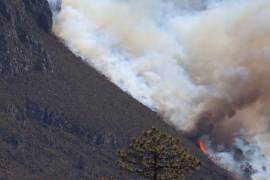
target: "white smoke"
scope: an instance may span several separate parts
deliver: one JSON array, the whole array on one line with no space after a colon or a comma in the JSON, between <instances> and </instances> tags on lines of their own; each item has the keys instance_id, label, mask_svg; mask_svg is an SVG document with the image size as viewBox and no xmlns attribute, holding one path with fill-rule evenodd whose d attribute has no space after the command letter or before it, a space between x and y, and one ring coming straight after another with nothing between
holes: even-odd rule
<instances>
[{"instance_id":1,"label":"white smoke","mask_svg":"<svg viewBox=\"0 0 270 180\"><path fill-rule=\"evenodd\" d=\"M265 180L269 178L269 173L267 170L270 161L269 156L266 156L262 153L263 151L257 143L252 144L242 139L238 138L235 139L234 144L232 149L228 151L218 151L211 148L211 142L208 136L204 141L208 149L209 156L213 161L213 162L218 164L222 167L230 172L233 172L236 177L242 177L244 179ZM235 178L238 179L240 178Z\"/></svg>"},{"instance_id":2,"label":"white smoke","mask_svg":"<svg viewBox=\"0 0 270 180\"><path fill-rule=\"evenodd\" d=\"M262 179L269 176L270 163L270 148L268 143L270 122L270 78L270 24L266 22L270 17L270 2L266 0L235 0L219 1L191 0L101 0L97 1L85 0L63 0L61 12L55 16L54 27L54 32L69 46L71 50L108 77L112 81L135 98L162 114L168 122L180 130L188 131L194 130L201 132L199 124L206 123L213 125L213 131L209 135L216 145L225 144L226 139L235 142L234 147L238 147L246 154L248 147L257 148L253 153L249 153L249 157L246 161L251 164L254 171L252 175L252 179ZM231 166L240 167L242 162L235 160L233 153L224 149L215 150L224 162L229 161ZM239 139L240 133L243 140L249 143L240 143Z\"/></svg>"}]
</instances>

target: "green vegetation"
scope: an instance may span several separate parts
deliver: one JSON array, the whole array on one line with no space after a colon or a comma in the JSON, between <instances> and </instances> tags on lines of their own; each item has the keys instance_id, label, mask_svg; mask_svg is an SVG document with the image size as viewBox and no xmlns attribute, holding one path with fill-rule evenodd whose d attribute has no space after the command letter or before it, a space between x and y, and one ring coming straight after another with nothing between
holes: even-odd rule
<instances>
[{"instance_id":1,"label":"green vegetation","mask_svg":"<svg viewBox=\"0 0 270 180\"><path fill-rule=\"evenodd\" d=\"M120 159L118 162L121 167L131 172L142 176L148 178L155 180L161 180L184 179L184 176L189 174L193 171L198 170L201 165L201 161L197 158L188 153L184 148L180 140L162 132L156 128L152 128L151 130L145 132L140 136L132 140L132 142L127 150L123 151L119 151L119 155Z\"/></svg>"}]
</instances>

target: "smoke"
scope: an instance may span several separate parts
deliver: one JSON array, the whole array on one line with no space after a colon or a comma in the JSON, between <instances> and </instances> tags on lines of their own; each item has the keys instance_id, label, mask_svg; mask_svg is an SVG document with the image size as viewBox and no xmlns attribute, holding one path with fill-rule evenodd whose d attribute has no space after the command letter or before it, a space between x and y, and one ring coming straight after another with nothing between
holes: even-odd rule
<instances>
[{"instance_id":1,"label":"smoke","mask_svg":"<svg viewBox=\"0 0 270 180\"><path fill-rule=\"evenodd\" d=\"M49 4L54 16L57 15L60 11L61 10L62 0L47 0Z\"/></svg>"},{"instance_id":2,"label":"smoke","mask_svg":"<svg viewBox=\"0 0 270 180\"><path fill-rule=\"evenodd\" d=\"M97 1L85 0L63 0L62 9L54 18L54 31L68 46L71 50L108 77L112 81L135 98L163 115L165 120L178 129L187 132L193 139L206 135L210 138L209 142L214 154L220 158L222 163L227 164L240 174L248 174L248 178L259 179L266 179L270 174L270 145L268 141L270 134L270 77L270 24L265 21L270 18L270 2L266 0L223 0L208 1L202 0L102 0ZM238 158L240 152L242 159ZM247 171L247 166L251 170Z\"/></svg>"}]
</instances>

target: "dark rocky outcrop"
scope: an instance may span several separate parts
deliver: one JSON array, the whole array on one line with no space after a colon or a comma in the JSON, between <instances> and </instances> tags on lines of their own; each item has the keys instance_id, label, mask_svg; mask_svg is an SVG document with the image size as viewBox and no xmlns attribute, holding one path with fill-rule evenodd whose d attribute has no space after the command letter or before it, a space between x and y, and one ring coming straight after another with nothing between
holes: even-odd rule
<instances>
[{"instance_id":1,"label":"dark rocky outcrop","mask_svg":"<svg viewBox=\"0 0 270 180\"><path fill-rule=\"evenodd\" d=\"M118 168L116 164L116 150L127 146L131 138L154 126L179 137L181 135L161 120L159 116L123 92L103 76L87 65L72 53L51 33L52 23L52 16L47 0L0 0L0 148L0 179L53 179L87 179L94 180L101 176L113 176L119 179L135 179ZM188 179L204 179L221 180L230 179L225 171L217 167L202 154L194 144L183 138L185 146L194 154L200 157L203 161L204 167Z\"/></svg>"},{"instance_id":2,"label":"dark rocky outcrop","mask_svg":"<svg viewBox=\"0 0 270 180\"><path fill-rule=\"evenodd\" d=\"M11 1L7 0L1 0L0 3L0 70L0 74L5 75L17 75L28 72L32 71L51 72L52 68L50 65L51 58L44 48L39 36L40 35L35 32L38 27L46 32L51 32L52 20L51 11L47 7L47 1L39 1L39 0L31 2L26 0L22 2L18 0ZM39 26L33 26L33 20ZM29 18L30 15L35 18Z\"/></svg>"},{"instance_id":3,"label":"dark rocky outcrop","mask_svg":"<svg viewBox=\"0 0 270 180\"><path fill-rule=\"evenodd\" d=\"M45 107L41 107L40 105L35 103L28 102L22 106L17 106L13 105L7 106L5 112L14 119L19 122L24 122L30 120L28 119L33 119L39 122L41 125L60 129L65 132L73 135L78 137L85 142L89 144L97 146L101 146L113 149L118 147L128 142L128 140L123 138L118 140L113 134L109 134L106 132L92 133L83 127L78 124L72 123L75 122L71 119L69 119L62 113L54 112L49 110L49 108Z\"/></svg>"},{"instance_id":4,"label":"dark rocky outcrop","mask_svg":"<svg viewBox=\"0 0 270 180\"><path fill-rule=\"evenodd\" d=\"M29 16L33 17L37 25L44 31L50 33L52 28L52 13L50 9L48 7L48 1L38 0L30 0L32 1L26 0L22 0L24 3L25 9Z\"/></svg>"}]
</instances>

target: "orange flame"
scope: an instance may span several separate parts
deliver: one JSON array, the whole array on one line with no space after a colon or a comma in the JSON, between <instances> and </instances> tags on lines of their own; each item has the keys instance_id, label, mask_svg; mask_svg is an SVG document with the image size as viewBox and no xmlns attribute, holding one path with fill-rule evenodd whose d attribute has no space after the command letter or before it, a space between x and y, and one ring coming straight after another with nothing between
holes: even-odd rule
<instances>
[{"instance_id":1,"label":"orange flame","mask_svg":"<svg viewBox=\"0 0 270 180\"><path fill-rule=\"evenodd\" d=\"M202 140L198 140L198 143L199 147L204 154L208 155L208 150L206 146Z\"/></svg>"}]
</instances>

